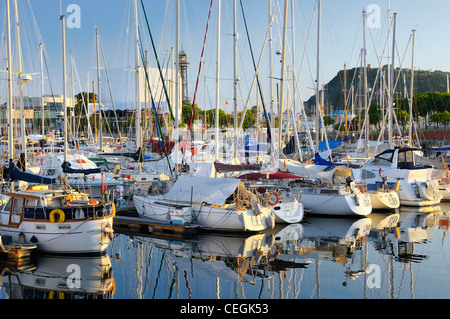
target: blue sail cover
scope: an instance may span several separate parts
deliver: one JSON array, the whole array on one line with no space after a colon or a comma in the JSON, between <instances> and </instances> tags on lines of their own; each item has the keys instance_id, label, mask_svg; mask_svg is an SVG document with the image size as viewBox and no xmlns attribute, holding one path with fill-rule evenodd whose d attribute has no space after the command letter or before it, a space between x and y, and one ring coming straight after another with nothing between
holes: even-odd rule
<instances>
[{"instance_id":1,"label":"blue sail cover","mask_svg":"<svg viewBox=\"0 0 450 319\"><path fill-rule=\"evenodd\" d=\"M336 148L342 144L343 144L343 141L341 140L329 140L328 143L330 150L336 149ZM319 145L319 151L323 152L324 151L328 150L328 148L326 142L327 141L322 141Z\"/></svg>"},{"instance_id":2,"label":"blue sail cover","mask_svg":"<svg viewBox=\"0 0 450 319\"><path fill-rule=\"evenodd\" d=\"M322 158L319 153L316 153L315 156L315 163L316 165L329 166L344 166L347 164L339 163L334 163L332 162Z\"/></svg>"},{"instance_id":3,"label":"blue sail cover","mask_svg":"<svg viewBox=\"0 0 450 319\"><path fill-rule=\"evenodd\" d=\"M89 169L74 169L70 167L70 163L67 162L62 165L63 172L69 174L82 174L87 175L100 173L101 172L101 168Z\"/></svg>"},{"instance_id":4,"label":"blue sail cover","mask_svg":"<svg viewBox=\"0 0 450 319\"><path fill-rule=\"evenodd\" d=\"M55 184L59 181L57 179L53 179L44 177L30 173L24 172L19 169L14 162L11 162L9 166L9 175L10 181L24 181L30 183L37 184L50 185Z\"/></svg>"}]
</instances>

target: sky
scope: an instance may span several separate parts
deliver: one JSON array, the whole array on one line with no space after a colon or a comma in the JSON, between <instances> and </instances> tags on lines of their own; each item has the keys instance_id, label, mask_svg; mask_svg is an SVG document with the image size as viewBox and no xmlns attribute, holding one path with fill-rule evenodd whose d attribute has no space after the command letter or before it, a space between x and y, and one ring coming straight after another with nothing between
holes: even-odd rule
<instances>
[{"instance_id":1,"label":"sky","mask_svg":"<svg viewBox=\"0 0 450 319\"><path fill-rule=\"evenodd\" d=\"M79 8L79 16L72 11L65 15L70 22L79 22L79 25L68 25L66 29L67 68L70 73L69 51L72 51L74 66L74 92L86 91L88 84L97 79L95 29L99 30L105 64L102 60L102 102L108 105L111 101L132 108L134 104L134 32L133 0L18 0L18 6L23 66L22 73L32 74L34 80L24 87L25 95L36 96L40 95L39 42L44 42L47 64L45 94L61 94L63 83L60 15L75 5ZM449 0L322 0L321 11L320 61L320 85L329 82L345 64L350 69L360 64L359 56L364 43L362 13L366 9L369 23L366 29L366 44L369 64L377 68L384 51L382 63L387 64L387 36L390 23L387 12L397 13L396 36L397 54L394 65L410 68L412 61L411 33L416 28L415 69L450 71L450 37L448 37L450 4ZM212 8L204 50L202 69L199 71L211 0L180 0L181 9L180 28L180 44L186 52L191 63L188 74L189 98L194 99L201 109L215 109L215 86L217 55L217 0L212 0ZM298 82L297 99L307 100L314 95L317 61L317 0L294 0L294 14L289 0L286 60L287 78L290 84L286 92L288 99L292 97L294 76ZM281 56L276 53L282 49L284 0L272 0L276 5L273 26L273 74L270 73L268 42L263 46L269 23L269 0L242 0L248 30L256 63L261 59L259 74L266 103L270 100L269 78L274 77L274 88L281 77ZM160 63L165 67L175 45L175 0L143 0ZM233 0L222 0L220 98L220 108L232 112L233 97ZM238 107L241 111L248 101L254 106L256 91L250 87L255 74L241 8L241 1L237 0L238 56ZM156 68L156 60L151 45L149 33L139 0L138 4L140 33L144 49L148 50L150 65ZM6 33L5 10L6 0L0 0L0 31L3 39ZM0 45L0 70L5 70L5 44L3 40ZM6 101L6 85L5 76L1 75L0 94L2 101ZM12 54L16 57L17 50L15 46ZM18 59L14 57L16 70Z\"/></svg>"}]
</instances>

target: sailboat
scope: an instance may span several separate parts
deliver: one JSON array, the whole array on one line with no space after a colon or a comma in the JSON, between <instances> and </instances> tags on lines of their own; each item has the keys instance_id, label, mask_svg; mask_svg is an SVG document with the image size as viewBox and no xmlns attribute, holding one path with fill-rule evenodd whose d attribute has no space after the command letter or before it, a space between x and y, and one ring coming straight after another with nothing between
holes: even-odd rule
<instances>
[{"instance_id":1,"label":"sailboat","mask_svg":"<svg viewBox=\"0 0 450 319\"><path fill-rule=\"evenodd\" d=\"M299 223L303 220L304 214L304 209L303 205L296 196L292 196L289 191L280 184L279 181L293 180L301 179L301 177L290 174L279 172L259 172L244 174L237 178L247 181L247 186L250 190L254 189L262 201L269 206L276 217L276 223L287 224ZM250 184L252 180L254 184Z\"/></svg>"},{"instance_id":2,"label":"sailboat","mask_svg":"<svg viewBox=\"0 0 450 319\"><path fill-rule=\"evenodd\" d=\"M12 191L7 194L8 201L0 209L0 235L5 236L10 236L12 241L37 245L37 250L48 253L61 254L72 254L95 255L104 253L112 238L113 234L112 224L115 213L115 207L113 203L108 203L89 198L89 194L72 191L67 187L68 181L67 174L65 174L65 181L63 189L50 189L46 186L35 186L28 190L14 192L14 184L12 184ZM61 16L63 52L63 72L64 96L66 96L66 66L65 43L65 16ZM8 41L8 70L11 70L10 8L9 0L6 1ZM11 168L15 167L13 149L13 138L12 125L9 125L9 158ZM67 107L64 99L64 124L65 129L64 140L64 148L65 164L67 164ZM11 116L12 104L11 72L8 71L8 106ZM27 174L29 178L33 174Z\"/></svg>"},{"instance_id":3,"label":"sailboat","mask_svg":"<svg viewBox=\"0 0 450 319\"><path fill-rule=\"evenodd\" d=\"M134 196L135 207L141 217L163 222L184 225L195 225L203 229L212 230L238 232L248 231L257 232L269 228L273 228L275 224L275 216L269 208L261 206L258 202L258 198L247 190L242 182L238 179L214 178L180 175L177 180L166 193L158 194L153 193L148 196Z\"/></svg>"}]
</instances>

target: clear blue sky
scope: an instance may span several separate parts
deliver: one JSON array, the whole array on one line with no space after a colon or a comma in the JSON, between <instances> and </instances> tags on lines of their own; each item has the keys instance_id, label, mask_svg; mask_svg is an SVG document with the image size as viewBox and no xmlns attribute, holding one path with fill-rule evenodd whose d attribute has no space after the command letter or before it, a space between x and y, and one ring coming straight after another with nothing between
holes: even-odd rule
<instances>
[{"instance_id":1,"label":"clear blue sky","mask_svg":"<svg viewBox=\"0 0 450 319\"><path fill-rule=\"evenodd\" d=\"M112 87L114 100L119 103L128 101L132 107L134 99L134 82L133 72L125 71L134 65L133 30L133 1L81 0L18 0L21 28L23 63L23 73L39 73L38 38L32 22L30 4L45 45L51 72L52 89L57 93L62 93L61 56L61 30L59 15L71 4L77 4L81 10L81 28L67 29L67 53L72 49L82 89L86 90L88 70L91 81L96 79L96 62L95 27L99 28ZM363 45L362 11L372 4L380 8L380 27L367 29L368 63L378 66L376 53L380 56L385 44L388 25L387 16L388 0L322 0L321 83L325 83L332 79L345 63L349 69L357 66L359 53ZM411 67L411 46L406 50L412 29L417 29L416 42L415 69L450 71L450 39L448 35L450 4L449 0L390 0L391 13L397 12L397 43L399 54L406 68ZM312 96L316 70L317 22L316 0L295 1L294 15L296 62L296 74L300 76L300 91L305 100ZM181 0L181 42L191 62L188 76L190 97L193 98L209 7L210 0ZM160 59L165 63L171 49L175 44L175 0L144 0L145 6ZM232 0L222 0L221 108L231 111L233 95L232 84L233 73L232 20ZM215 98L216 30L216 0L214 2L205 51L206 75L202 69L196 103L203 109L206 101L208 108L212 108ZM268 0L243 0L244 7L256 61L258 61L268 24ZM246 102L253 75L253 70L239 0L237 0L239 42L239 102L240 108ZM273 36L274 52L281 49L283 0L278 0L278 9L275 18ZM268 82L269 72L269 50L266 46L260 72L264 87L265 99L269 98ZM140 30L144 46L150 53L150 63L154 66L155 62L140 4ZM26 85L26 95L39 95L39 75L33 75L36 81ZM1 12L1 34L5 35L5 0L0 0ZM102 71L103 84L102 89L104 102L108 103L110 99L104 71ZM280 59L274 53L274 77L280 77ZM291 15L289 11L288 47L292 50ZM1 70L5 69L4 65L5 49L2 40L0 54ZM305 57L305 39L311 24L311 32ZM0 94L5 102L5 82L0 83ZM80 92L80 86L76 78L75 91ZM299 74L300 63L304 55L302 69ZM50 93L50 86L46 84L46 93ZM288 66L292 72L292 65L289 57ZM205 98L205 76L207 93ZM396 67L400 63L397 56ZM230 104L227 109L225 100Z\"/></svg>"}]
</instances>

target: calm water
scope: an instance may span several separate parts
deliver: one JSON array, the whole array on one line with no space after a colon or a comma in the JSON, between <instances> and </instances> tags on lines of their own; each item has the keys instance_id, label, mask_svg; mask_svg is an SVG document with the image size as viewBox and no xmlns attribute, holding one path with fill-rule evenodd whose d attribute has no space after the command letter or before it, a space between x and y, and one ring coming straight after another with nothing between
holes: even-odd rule
<instances>
[{"instance_id":1,"label":"calm water","mask_svg":"<svg viewBox=\"0 0 450 319\"><path fill-rule=\"evenodd\" d=\"M307 216L302 224L279 227L269 233L241 237L212 234L203 234L189 240L165 239L123 234L117 234L108 250L107 256L100 258L64 258L38 257L32 266L24 269L3 269L0 293L0 299L82 298L125 299L361 299L433 299L450 298L450 238L446 237L450 218L450 204L443 203L438 207L424 211L401 209L398 214L374 213L367 218L358 219L318 217Z\"/></svg>"}]
</instances>

